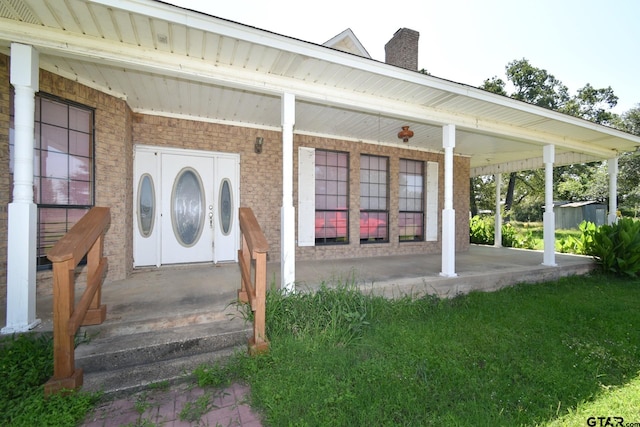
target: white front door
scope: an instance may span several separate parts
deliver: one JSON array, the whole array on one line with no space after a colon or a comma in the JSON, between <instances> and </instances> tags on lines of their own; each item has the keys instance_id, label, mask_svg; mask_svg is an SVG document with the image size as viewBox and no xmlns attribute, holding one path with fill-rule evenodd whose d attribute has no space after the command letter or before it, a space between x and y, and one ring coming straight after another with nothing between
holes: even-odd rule
<instances>
[{"instance_id":1,"label":"white front door","mask_svg":"<svg viewBox=\"0 0 640 427\"><path fill-rule=\"evenodd\" d=\"M170 264L196 262L208 262L213 261L214 213L214 158L185 155L163 154L161 162L162 175L161 216L162 231L161 244L161 256L162 264Z\"/></svg>"},{"instance_id":2,"label":"white front door","mask_svg":"<svg viewBox=\"0 0 640 427\"><path fill-rule=\"evenodd\" d=\"M203 262L236 262L239 245L238 204L239 196L239 155L233 154L143 146L136 146L134 168L134 267L141 266Z\"/></svg>"}]
</instances>

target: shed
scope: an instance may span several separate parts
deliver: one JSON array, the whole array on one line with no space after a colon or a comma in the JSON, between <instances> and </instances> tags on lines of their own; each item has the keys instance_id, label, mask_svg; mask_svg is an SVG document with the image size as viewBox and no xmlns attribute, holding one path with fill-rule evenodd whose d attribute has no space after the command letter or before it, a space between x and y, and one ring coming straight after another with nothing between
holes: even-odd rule
<instances>
[{"instance_id":1,"label":"shed","mask_svg":"<svg viewBox=\"0 0 640 427\"><path fill-rule=\"evenodd\" d=\"M596 201L583 201L581 202L577 202L567 203L560 205L556 212L556 229L577 229L579 225L582 221L587 221L595 223L597 227L606 223L606 205L603 204Z\"/></svg>"}]
</instances>

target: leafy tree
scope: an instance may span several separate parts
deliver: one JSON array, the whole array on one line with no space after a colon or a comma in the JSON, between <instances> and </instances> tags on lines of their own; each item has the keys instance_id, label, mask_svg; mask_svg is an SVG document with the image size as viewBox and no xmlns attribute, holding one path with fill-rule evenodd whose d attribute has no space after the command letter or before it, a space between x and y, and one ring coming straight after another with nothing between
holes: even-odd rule
<instances>
[{"instance_id":1,"label":"leafy tree","mask_svg":"<svg viewBox=\"0 0 640 427\"><path fill-rule=\"evenodd\" d=\"M618 98L610 87L597 89L588 83L571 96L566 86L546 70L532 66L527 59L510 61L505 68L507 78L514 88L513 94L507 94L505 81L495 76L484 81L481 88L490 92L507 96L545 108L551 109L605 125L614 126L631 133L640 134L640 104L637 108L626 113L621 117L609 110L617 105ZM606 163L597 162L583 165L573 165L554 168L554 190L558 198L571 201L596 200L603 202L608 198L608 180ZM544 202L544 177L543 170L518 172L509 174L505 202L505 210L519 220L535 220L542 215L541 208ZM620 181L626 181L624 186L619 185L619 189L624 188L625 200L634 200L640 205L640 175L640 155L627 154L620 158ZM473 203L478 207L486 203L480 200L487 194L480 189L481 180L477 180L472 186ZM489 203L493 204L493 196L489 196ZM626 185L627 179L630 185Z\"/></svg>"},{"instance_id":2,"label":"leafy tree","mask_svg":"<svg viewBox=\"0 0 640 427\"><path fill-rule=\"evenodd\" d=\"M481 89L494 93L501 95L507 96L507 93L505 89L506 85L504 81L496 76L495 76L490 79L486 79L481 87Z\"/></svg>"},{"instance_id":3,"label":"leafy tree","mask_svg":"<svg viewBox=\"0 0 640 427\"><path fill-rule=\"evenodd\" d=\"M558 110L564 106L569 100L568 88L560 81L543 69L533 67L528 60L524 59L511 61L506 67L506 74L507 78L515 87L514 91L511 95L512 98L530 103L535 105L554 110Z\"/></svg>"},{"instance_id":4,"label":"leafy tree","mask_svg":"<svg viewBox=\"0 0 640 427\"><path fill-rule=\"evenodd\" d=\"M596 89L588 83L582 88L577 90L577 94L562 106L559 111L591 121L600 124L612 126L616 121L617 115L609 110L617 105L618 98L614 93L611 87Z\"/></svg>"}]
</instances>

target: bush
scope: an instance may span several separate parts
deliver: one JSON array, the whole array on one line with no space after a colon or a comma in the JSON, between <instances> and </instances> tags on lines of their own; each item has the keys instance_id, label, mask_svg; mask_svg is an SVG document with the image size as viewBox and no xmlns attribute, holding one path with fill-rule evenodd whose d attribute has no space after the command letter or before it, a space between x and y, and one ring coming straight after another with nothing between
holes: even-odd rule
<instances>
[{"instance_id":1,"label":"bush","mask_svg":"<svg viewBox=\"0 0 640 427\"><path fill-rule=\"evenodd\" d=\"M507 247L519 248L524 249L535 249L536 239L532 232L533 231L527 231L525 235L521 230L519 230L513 226L509 223L502 225L502 246Z\"/></svg>"},{"instance_id":2,"label":"bush","mask_svg":"<svg viewBox=\"0 0 640 427\"><path fill-rule=\"evenodd\" d=\"M493 245L495 241L495 221L493 216L489 216L481 217L477 215L471 218L470 223L470 242L476 244L480 244Z\"/></svg>"},{"instance_id":3,"label":"bush","mask_svg":"<svg viewBox=\"0 0 640 427\"><path fill-rule=\"evenodd\" d=\"M593 255L592 250L594 236L598 230L598 227L592 222L584 221L578 226L581 233L579 238L572 236L568 236L558 241L558 251L562 253L570 253L582 255Z\"/></svg>"},{"instance_id":4,"label":"bush","mask_svg":"<svg viewBox=\"0 0 640 427\"><path fill-rule=\"evenodd\" d=\"M634 220L629 218L623 218L613 225L602 225L593 235L593 241L590 245L589 254L593 256L601 267L602 271L606 273L634 277L640 275L640 222Z\"/></svg>"}]
</instances>

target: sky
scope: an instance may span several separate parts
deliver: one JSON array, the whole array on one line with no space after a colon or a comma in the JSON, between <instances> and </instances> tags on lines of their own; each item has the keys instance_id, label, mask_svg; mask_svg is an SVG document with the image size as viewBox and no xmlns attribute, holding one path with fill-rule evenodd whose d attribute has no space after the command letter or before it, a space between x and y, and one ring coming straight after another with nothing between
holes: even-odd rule
<instances>
[{"instance_id":1,"label":"sky","mask_svg":"<svg viewBox=\"0 0 640 427\"><path fill-rule=\"evenodd\" d=\"M355 0L325 0L309 2L301 0L163 0L172 4L320 45L349 27L374 60L384 61L384 46L399 28L409 28L420 32L418 68L427 70L431 75L478 87L486 79L496 76L506 81L505 68L510 61L526 58L532 66L546 70L567 86L571 95L588 83L597 88L611 87L619 99L615 112L622 113L640 105L640 0L395 0L379 2Z\"/></svg>"}]
</instances>

